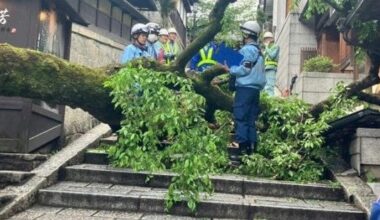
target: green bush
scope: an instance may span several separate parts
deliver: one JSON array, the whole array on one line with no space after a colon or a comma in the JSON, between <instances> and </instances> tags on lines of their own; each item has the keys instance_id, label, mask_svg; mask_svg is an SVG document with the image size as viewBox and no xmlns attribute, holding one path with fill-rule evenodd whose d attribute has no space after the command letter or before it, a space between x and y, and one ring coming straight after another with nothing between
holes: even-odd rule
<instances>
[{"instance_id":1,"label":"green bush","mask_svg":"<svg viewBox=\"0 0 380 220\"><path fill-rule=\"evenodd\" d=\"M307 72L331 72L334 67L333 61L331 58L324 56L318 56L305 61L304 66L304 71Z\"/></svg>"}]
</instances>

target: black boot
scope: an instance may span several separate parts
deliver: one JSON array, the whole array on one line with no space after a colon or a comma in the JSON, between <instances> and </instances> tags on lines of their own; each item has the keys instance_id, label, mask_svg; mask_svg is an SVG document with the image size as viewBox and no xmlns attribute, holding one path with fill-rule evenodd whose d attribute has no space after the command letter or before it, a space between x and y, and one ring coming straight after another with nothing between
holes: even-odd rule
<instances>
[{"instance_id":1,"label":"black boot","mask_svg":"<svg viewBox=\"0 0 380 220\"><path fill-rule=\"evenodd\" d=\"M247 146L247 142L242 142L244 143L239 143L239 148L240 154L238 155L242 155L246 154Z\"/></svg>"},{"instance_id":2,"label":"black boot","mask_svg":"<svg viewBox=\"0 0 380 220\"><path fill-rule=\"evenodd\" d=\"M247 146L247 148L246 152L248 156L252 155L254 151L254 148L252 144L251 144Z\"/></svg>"}]
</instances>

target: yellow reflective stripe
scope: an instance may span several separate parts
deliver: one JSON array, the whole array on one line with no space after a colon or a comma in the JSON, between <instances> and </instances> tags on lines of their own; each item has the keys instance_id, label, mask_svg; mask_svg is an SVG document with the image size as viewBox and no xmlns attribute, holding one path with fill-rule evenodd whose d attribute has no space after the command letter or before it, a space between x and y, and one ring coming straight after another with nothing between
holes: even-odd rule
<instances>
[{"instance_id":1,"label":"yellow reflective stripe","mask_svg":"<svg viewBox=\"0 0 380 220\"><path fill-rule=\"evenodd\" d=\"M201 60L197 65L197 67L199 67L205 64L215 65L218 62L212 59L213 53L213 49L214 48L210 47L207 54L207 58L205 52L206 51L202 48L200 51Z\"/></svg>"},{"instance_id":2,"label":"yellow reflective stripe","mask_svg":"<svg viewBox=\"0 0 380 220\"><path fill-rule=\"evenodd\" d=\"M265 66L269 65L273 66L277 66L279 64L275 61L265 61Z\"/></svg>"},{"instance_id":3,"label":"yellow reflective stripe","mask_svg":"<svg viewBox=\"0 0 380 220\"><path fill-rule=\"evenodd\" d=\"M265 60L265 66L271 65L272 66L277 66L278 64L278 62L273 60L269 59L269 57L266 57Z\"/></svg>"}]
</instances>

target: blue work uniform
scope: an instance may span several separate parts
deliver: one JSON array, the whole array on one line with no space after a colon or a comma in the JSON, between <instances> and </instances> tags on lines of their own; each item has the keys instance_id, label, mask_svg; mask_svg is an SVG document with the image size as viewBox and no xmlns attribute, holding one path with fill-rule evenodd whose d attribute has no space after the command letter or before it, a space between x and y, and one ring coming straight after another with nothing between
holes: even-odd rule
<instances>
[{"instance_id":1,"label":"blue work uniform","mask_svg":"<svg viewBox=\"0 0 380 220\"><path fill-rule=\"evenodd\" d=\"M230 73L236 77L236 90L233 108L233 112L235 123L235 141L240 144L244 145L248 148L252 144L257 142L257 133L255 123L258 117L259 111L260 92L264 87L266 83L264 59L259 50L257 43L252 42L243 46L238 52L244 57L239 66L232 66L230 69Z\"/></svg>"},{"instance_id":2,"label":"blue work uniform","mask_svg":"<svg viewBox=\"0 0 380 220\"><path fill-rule=\"evenodd\" d=\"M156 60L157 60L158 54L156 51L154 44L148 42L147 45L147 50L150 56Z\"/></svg>"},{"instance_id":3,"label":"blue work uniform","mask_svg":"<svg viewBox=\"0 0 380 220\"><path fill-rule=\"evenodd\" d=\"M215 55L218 51L218 45L212 42L211 42L201 49L191 60L190 65L190 69L199 72L203 72L210 67L218 63L215 59Z\"/></svg>"},{"instance_id":4,"label":"blue work uniform","mask_svg":"<svg viewBox=\"0 0 380 220\"><path fill-rule=\"evenodd\" d=\"M265 69L267 81L267 83L264 89L270 96L274 96L274 92L276 81L276 76L278 63L279 55L279 47L275 45L272 42L272 44L268 46L265 50L264 54L265 58Z\"/></svg>"},{"instance_id":5,"label":"blue work uniform","mask_svg":"<svg viewBox=\"0 0 380 220\"><path fill-rule=\"evenodd\" d=\"M380 220L380 200L378 201L374 203L373 203L371 211L370 220Z\"/></svg>"},{"instance_id":6,"label":"blue work uniform","mask_svg":"<svg viewBox=\"0 0 380 220\"><path fill-rule=\"evenodd\" d=\"M130 44L125 48L123 53L121 57L121 63L125 63L137 58L143 57L150 58L154 58L150 55L152 54L149 54L148 49L146 46L142 47L140 47L134 44Z\"/></svg>"}]
</instances>

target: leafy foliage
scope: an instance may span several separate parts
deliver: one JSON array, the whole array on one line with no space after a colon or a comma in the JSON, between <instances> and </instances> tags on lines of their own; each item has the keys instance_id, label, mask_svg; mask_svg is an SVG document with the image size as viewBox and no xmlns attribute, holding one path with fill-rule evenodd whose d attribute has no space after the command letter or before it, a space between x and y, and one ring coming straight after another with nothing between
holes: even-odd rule
<instances>
[{"instance_id":1,"label":"leafy foliage","mask_svg":"<svg viewBox=\"0 0 380 220\"><path fill-rule=\"evenodd\" d=\"M257 150L258 154L243 158L245 164L240 167L238 172L246 175L250 175L268 177L282 180L307 181L316 181L322 178L324 168L318 161L323 150L322 147L324 143L323 133L328 129L328 122L345 115L359 104L356 99L346 99L343 94L345 88L343 84L339 84L330 99L334 99L334 104L317 119L312 118L308 111L309 106L295 97L290 97L289 99L271 98L263 94L261 101L267 111L261 113L258 124L261 127L260 142Z\"/></svg>"},{"instance_id":2,"label":"leafy foliage","mask_svg":"<svg viewBox=\"0 0 380 220\"><path fill-rule=\"evenodd\" d=\"M246 0L244 1L238 1L230 5L225 12L222 22L223 24L222 31L214 38L220 42L225 42L231 46L238 44L242 38L239 26L245 21L258 19L260 21L264 23L266 19L265 14L256 11L256 0ZM194 34L200 32L206 27L209 22L208 16L215 2L211 0L201 0L198 4L198 10L196 14L192 14L188 17L190 32Z\"/></svg>"},{"instance_id":3,"label":"leafy foliage","mask_svg":"<svg viewBox=\"0 0 380 220\"><path fill-rule=\"evenodd\" d=\"M119 141L116 145L109 148L108 152L114 166L121 167L128 167L138 170L147 170L153 172L169 170L178 174L172 181L166 199L166 208L171 208L176 202L186 200L189 208L194 211L204 192L209 195L214 191L209 175L226 172L228 163L226 147L230 138L229 133L232 128L230 113L222 112L217 112L216 117L221 127L214 130L209 129L207 122L203 118L204 99L195 93L190 80L179 77L174 73L168 72L161 72L140 68L127 68L123 69L106 82L105 86L112 89L113 101L116 107L120 108L125 118L122 122L122 127L119 131ZM262 104L267 110L261 114L258 124L261 132L258 153L243 158L244 163L240 168L232 171L240 174L269 177L284 180L307 181L318 181L323 175L323 166L317 161L323 142L323 133L328 127L328 121L342 115L355 104L355 100L346 100L343 95L344 85L339 85L339 90L333 98L335 102L334 106L323 114L318 120L312 118L308 112L309 106L294 97L287 99L271 98L266 95L262 95Z\"/></svg>"},{"instance_id":4,"label":"leafy foliage","mask_svg":"<svg viewBox=\"0 0 380 220\"><path fill-rule=\"evenodd\" d=\"M330 57L322 56L317 56L315 57L310 59L304 62L304 71L309 72L331 72L334 66L333 61Z\"/></svg>"},{"instance_id":5,"label":"leafy foliage","mask_svg":"<svg viewBox=\"0 0 380 220\"><path fill-rule=\"evenodd\" d=\"M113 103L121 109L125 118L122 122L122 127L119 131L119 143L109 149L109 154L115 166L122 167L130 167L137 170L160 171L165 169L172 170L180 175L174 178L167 195L167 207L170 208L176 201L187 200L190 209L195 210L197 202L200 198L200 192L212 193L213 188L208 175L216 173L227 164L226 149L225 128L215 131L210 130L203 116L204 99L193 91L191 81L177 76L169 72L158 72L141 68L124 68L104 85L112 89Z\"/></svg>"}]
</instances>

